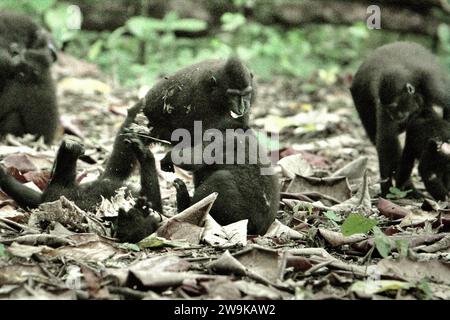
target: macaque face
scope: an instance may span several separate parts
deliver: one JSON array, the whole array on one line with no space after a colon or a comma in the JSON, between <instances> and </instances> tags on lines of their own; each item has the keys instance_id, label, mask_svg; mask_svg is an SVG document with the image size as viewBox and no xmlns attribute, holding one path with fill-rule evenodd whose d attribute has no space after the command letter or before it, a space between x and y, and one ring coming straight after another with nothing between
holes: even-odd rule
<instances>
[{"instance_id":1,"label":"macaque face","mask_svg":"<svg viewBox=\"0 0 450 320\"><path fill-rule=\"evenodd\" d=\"M251 101L253 90L252 86L249 86L242 90L236 89L227 89L226 93L230 107L230 114L233 118L237 118L241 117L246 114L249 110L251 105Z\"/></svg>"},{"instance_id":2,"label":"macaque face","mask_svg":"<svg viewBox=\"0 0 450 320\"><path fill-rule=\"evenodd\" d=\"M397 91L393 96L393 100L388 103L383 104L383 107L387 112L390 118L395 121L402 122L406 121L412 114L419 110L421 98L416 94L415 87L409 83L407 83Z\"/></svg>"}]
</instances>

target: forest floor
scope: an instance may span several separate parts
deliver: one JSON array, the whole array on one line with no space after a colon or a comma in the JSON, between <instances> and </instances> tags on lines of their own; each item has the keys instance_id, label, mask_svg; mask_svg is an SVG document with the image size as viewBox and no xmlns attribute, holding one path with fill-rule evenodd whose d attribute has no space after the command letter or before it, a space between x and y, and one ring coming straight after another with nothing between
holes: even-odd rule
<instances>
[{"instance_id":1,"label":"forest floor","mask_svg":"<svg viewBox=\"0 0 450 320\"><path fill-rule=\"evenodd\" d=\"M366 137L354 110L348 87L351 80L348 76L336 79L327 75L321 75L307 83L292 79L275 78L271 81L259 82L257 99L252 111L252 125L264 133L279 132L279 145L273 140L267 143L274 155L278 152L281 159L277 165L283 192L276 221L264 236L247 236L245 221L222 227L213 223L205 210L196 210L175 218L175 192L170 175L160 173L160 181L164 203L164 214L172 226L136 244L121 244L111 237L109 225L100 218L116 214L118 207L129 205L130 201L119 194L112 202L104 201L97 212L82 212L63 199L30 212L23 211L5 194L0 193L0 298L27 299L365 299L450 299L450 212L446 203L410 200L395 189L389 199L378 199L378 168L375 150ZM65 130L84 143L90 163L78 161L78 171L83 182L94 180L111 150L115 134L124 118L127 110L147 88L136 89L112 88L95 67L64 57L55 69L62 122ZM46 184L58 144L48 147L27 137L21 138L7 137L0 146L1 163L19 179L31 187L42 189ZM151 148L158 161L164 156L164 147L156 145ZM177 169L176 174L192 186L189 173ZM423 187L416 174L414 178L419 189ZM40 220L51 220L50 224L41 224ZM138 177L134 175L131 182L139 182Z\"/></svg>"}]
</instances>

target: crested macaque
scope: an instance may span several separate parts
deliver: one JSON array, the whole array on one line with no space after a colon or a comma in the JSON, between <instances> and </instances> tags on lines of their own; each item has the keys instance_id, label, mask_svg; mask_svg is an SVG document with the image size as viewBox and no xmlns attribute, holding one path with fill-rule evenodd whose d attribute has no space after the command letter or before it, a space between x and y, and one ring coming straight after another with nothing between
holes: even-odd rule
<instances>
[{"instance_id":1,"label":"crested macaque","mask_svg":"<svg viewBox=\"0 0 450 320\"><path fill-rule=\"evenodd\" d=\"M410 117L424 108L430 109L435 105L443 108L444 119L450 120L450 83L448 77L434 57L428 50L417 44L408 42L396 42L381 47L375 50L360 67L355 75L351 89L353 100L365 130L371 141L376 147L378 155L381 180L381 195L384 196L388 193L397 172L402 152L398 136L405 130ZM404 188L412 188L412 184L410 180L403 183ZM416 197L421 196L413 191L412 196Z\"/></svg>"},{"instance_id":2,"label":"crested macaque","mask_svg":"<svg viewBox=\"0 0 450 320\"><path fill-rule=\"evenodd\" d=\"M191 200L185 185L180 179L175 180L174 185L177 190L177 208L179 212L183 210L214 192L218 192L218 196L211 209L210 214L222 226L248 218L248 233L253 234L264 234L275 218L279 203L279 187L278 178L271 169L269 160L262 146L257 143L257 139L253 132L237 129L231 138L228 132L226 142L216 149L212 159L202 158L200 162L195 160L196 156L216 142L198 144L193 147L188 146L172 149L161 162L161 168L165 171L174 171L174 165L193 172L194 184L194 194ZM266 169L263 175L262 169ZM226 131L222 130L222 134Z\"/></svg>"},{"instance_id":3,"label":"crested macaque","mask_svg":"<svg viewBox=\"0 0 450 320\"><path fill-rule=\"evenodd\" d=\"M61 143L53 166L50 180L42 194L28 188L7 174L0 167L0 188L11 197L22 207L31 209L38 207L40 203L58 200L63 195L84 210L93 210L105 198L110 198L114 196L117 190L125 185L125 181L131 174L138 161L140 165L141 189L139 195L146 198L152 208L158 212L162 211L161 197L155 164L155 160L151 151L143 145L142 141L127 134L127 129L134 120L143 105L139 103L128 110L128 115L115 139L113 151L106 165L106 169L96 181L79 185L76 181L76 162L84 152L83 146L75 141L65 140Z\"/></svg>"},{"instance_id":4,"label":"crested macaque","mask_svg":"<svg viewBox=\"0 0 450 320\"><path fill-rule=\"evenodd\" d=\"M252 74L244 64L237 58L230 58L226 60L207 60L187 67L168 77L161 80L150 89L144 100L145 106L143 112L147 116L151 130L151 135L162 140L171 141L172 132L176 129L181 128L186 129L192 134L194 126L194 121L202 121L202 126L204 130L211 128L217 128L217 123L221 121L223 129L227 127L226 121L238 121L243 127L248 124L250 107L255 98L255 87Z\"/></svg>"},{"instance_id":5,"label":"crested macaque","mask_svg":"<svg viewBox=\"0 0 450 320\"><path fill-rule=\"evenodd\" d=\"M43 137L46 143L51 143L57 131L59 120L54 84L50 72L50 66L56 59L56 49L49 33L32 21L29 17L12 13L0 12L0 136L10 133L18 136L28 133Z\"/></svg>"},{"instance_id":6,"label":"crested macaque","mask_svg":"<svg viewBox=\"0 0 450 320\"><path fill-rule=\"evenodd\" d=\"M417 116L410 120L406 132L406 139L398 173L397 174L397 182L401 187L409 179L414 166L415 160L419 161L418 171L423 181L427 191L437 200L446 200L450 189L450 123L439 117L432 109L423 111Z\"/></svg>"},{"instance_id":7,"label":"crested macaque","mask_svg":"<svg viewBox=\"0 0 450 320\"><path fill-rule=\"evenodd\" d=\"M148 236L157 230L162 219L158 220L152 213L152 204L148 202L146 197L139 197L134 207L127 211L122 208L119 209L116 226L116 237L122 242L136 243Z\"/></svg>"}]
</instances>

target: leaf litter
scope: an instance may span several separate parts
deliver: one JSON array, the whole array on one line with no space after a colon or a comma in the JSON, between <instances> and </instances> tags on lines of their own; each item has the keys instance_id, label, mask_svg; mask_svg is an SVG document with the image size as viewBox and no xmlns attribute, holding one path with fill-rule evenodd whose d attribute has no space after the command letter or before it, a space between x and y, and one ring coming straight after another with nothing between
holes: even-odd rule
<instances>
[{"instance_id":1,"label":"leaf litter","mask_svg":"<svg viewBox=\"0 0 450 320\"><path fill-rule=\"evenodd\" d=\"M259 96L253 110L252 124L263 131L277 131L281 140L276 151L281 157L276 166L282 188L278 217L264 236L247 235L247 220L221 227L208 213L217 195L213 194L181 213L176 214L173 178L163 172L159 174L165 212L158 230L136 244L120 243L112 237L111 222L120 207L132 208L134 200L119 192L114 199L105 199L96 212L85 212L64 197L52 203L43 204L32 212L22 210L8 197L0 191L0 298L29 299L343 299L450 299L450 209L445 202L409 200L397 194L389 199L377 198L379 177L376 154L354 113L345 82L337 79L326 90L302 92L300 80L275 78L269 82L259 82ZM78 163L78 180L84 182L94 179L101 173L103 164L112 148L114 137L129 107L138 99L139 88L129 89L111 86L96 68L70 58L75 61L70 64L88 66L86 75L67 65L55 68L59 86L58 96L62 115L61 122L66 133L74 135L85 145L87 158ZM7 136L0 147L1 162L16 179L39 190L44 188L48 180L57 145L48 146L27 136L19 138ZM165 152L165 145L152 145L158 167ZM187 181L188 188L192 190L191 176L178 168L175 175ZM131 182L140 181L136 175Z\"/></svg>"}]
</instances>

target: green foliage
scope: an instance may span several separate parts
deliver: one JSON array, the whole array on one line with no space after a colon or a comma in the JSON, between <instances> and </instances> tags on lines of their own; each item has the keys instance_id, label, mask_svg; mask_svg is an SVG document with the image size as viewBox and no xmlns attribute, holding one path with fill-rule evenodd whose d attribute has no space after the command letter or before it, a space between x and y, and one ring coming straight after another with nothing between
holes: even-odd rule
<instances>
[{"instance_id":1,"label":"green foliage","mask_svg":"<svg viewBox=\"0 0 450 320\"><path fill-rule=\"evenodd\" d=\"M423 294L423 299L425 300L429 300L433 299L433 293L427 280L428 279L422 279L418 285L417 284L417 288L421 290Z\"/></svg>"},{"instance_id":2,"label":"green foliage","mask_svg":"<svg viewBox=\"0 0 450 320\"><path fill-rule=\"evenodd\" d=\"M2 0L0 5L0 9L12 10L13 11L23 12L31 15L40 16L55 4L57 0L41 0L37 1L21 0Z\"/></svg>"},{"instance_id":3,"label":"green foliage","mask_svg":"<svg viewBox=\"0 0 450 320\"><path fill-rule=\"evenodd\" d=\"M374 227L373 229L374 233L374 240L375 246L382 257L384 258L388 257L391 251L391 244L390 240L378 227Z\"/></svg>"},{"instance_id":4,"label":"green foliage","mask_svg":"<svg viewBox=\"0 0 450 320\"><path fill-rule=\"evenodd\" d=\"M52 32L54 38L58 45L61 47L63 43L73 40L79 35L81 24L81 16L77 16L77 13L71 10L72 7L66 4L58 4L58 5L54 7L47 10L44 15L44 21L47 26Z\"/></svg>"},{"instance_id":5,"label":"green foliage","mask_svg":"<svg viewBox=\"0 0 450 320\"><path fill-rule=\"evenodd\" d=\"M8 257L8 253L6 252L5 247L3 244L0 244L0 259L7 257Z\"/></svg>"},{"instance_id":6,"label":"green foliage","mask_svg":"<svg viewBox=\"0 0 450 320\"><path fill-rule=\"evenodd\" d=\"M266 7L253 0L232 0L240 12L225 12L221 18L221 26L207 37L187 38L174 36L176 32L202 32L208 28L206 21L194 19L183 19L170 11L162 20L144 16L136 16L129 19L125 25L112 32L79 31L76 27L81 18L69 1L45 0L1 0L0 9L9 9L26 13L47 26L53 33L58 44L64 44L67 52L97 64L123 85L152 84L159 76L171 73L184 66L209 58L225 58L232 54L238 56L245 61L259 78L270 79L275 75L300 78L307 80L318 74L318 81L313 82L321 86L333 84L343 72L353 72L367 53L376 46L399 39L397 34L383 31L371 31L361 22L349 27L321 24L306 25L299 28L284 29L276 25L265 25L246 18L242 13L244 8L250 7L259 12ZM439 27L440 51L445 64L450 65L450 49L449 26L444 24ZM318 89L305 80L305 90L314 91Z\"/></svg>"},{"instance_id":7,"label":"green foliage","mask_svg":"<svg viewBox=\"0 0 450 320\"><path fill-rule=\"evenodd\" d=\"M401 191L401 190L395 187L391 187L389 190L389 192L386 197L389 199L401 199L406 197L408 193L410 193L412 190Z\"/></svg>"},{"instance_id":8,"label":"green foliage","mask_svg":"<svg viewBox=\"0 0 450 320\"><path fill-rule=\"evenodd\" d=\"M338 223L342 221L342 218L339 216L333 211L327 210L324 214L331 222L334 226L338 227Z\"/></svg>"},{"instance_id":9,"label":"green foliage","mask_svg":"<svg viewBox=\"0 0 450 320\"><path fill-rule=\"evenodd\" d=\"M405 258L408 256L408 252L409 244L407 240L397 240L396 243L396 247L399 254L400 258Z\"/></svg>"},{"instance_id":10,"label":"green foliage","mask_svg":"<svg viewBox=\"0 0 450 320\"><path fill-rule=\"evenodd\" d=\"M367 218L359 214L350 214L344 222L341 227L341 231L344 236L350 236L354 234L361 233L365 234L369 232L375 225L376 227L377 222L376 220Z\"/></svg>"}]
</instances>

